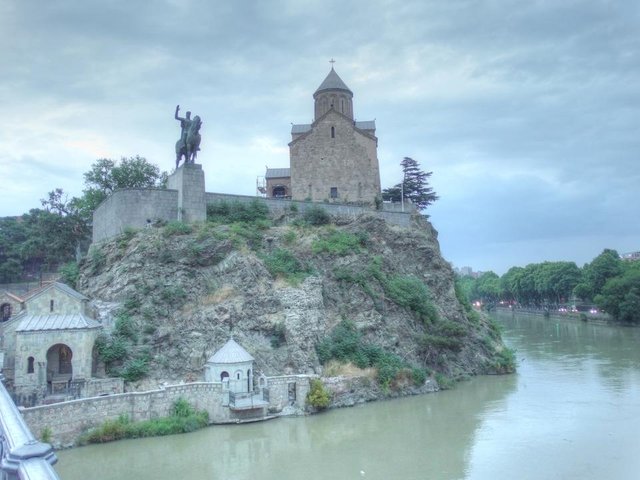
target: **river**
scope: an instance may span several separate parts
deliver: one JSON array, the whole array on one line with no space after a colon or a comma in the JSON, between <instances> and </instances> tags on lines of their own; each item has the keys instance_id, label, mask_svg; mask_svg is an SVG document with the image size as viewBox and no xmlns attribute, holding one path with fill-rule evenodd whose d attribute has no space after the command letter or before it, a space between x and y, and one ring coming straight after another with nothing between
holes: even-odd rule
<instances>
[{"instance_id":1,"label":"river","mask_svg":"<svg viewBox=\"0 0 640 480\"><path fill-rule=\"evenodd\" d=\"M640 329L591 324L573 320L555 320L506 314L496 317L503 326L505 342L517 351L518 373L512 375L479 377L457 384L454 389L433 394L379 402L297 418L281 418L262 423L233 426L215 426L190 434L118 442L61 451L56 468L62 479L218 479L222 480L357 479L478 479L482 480L525 479L635 480L640 478Z\"/></svg>"}]
</instances>

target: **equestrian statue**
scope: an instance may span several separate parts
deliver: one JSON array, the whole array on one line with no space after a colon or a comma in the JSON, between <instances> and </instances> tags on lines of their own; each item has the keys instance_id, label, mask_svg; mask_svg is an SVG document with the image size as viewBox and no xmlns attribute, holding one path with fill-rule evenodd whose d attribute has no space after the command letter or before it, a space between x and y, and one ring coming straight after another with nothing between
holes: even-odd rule
<instances>
[{"instance_id":1,"label":"equestrian statue","mask_svg":"<svg viewBox=\"0 0 640 480\"><path fill-rule=\"evenodd\" d=\"M185 118L178 116L180 108L178 104L176 107L174 118L180 121L181 129L181 137L176 143L175 149L176 153L176 170L180 162L184 157L184 163L194 163L197 156L197 152L200 150L199 145L200 145L201 137L199 132L202 125L202 121L198 115L191 119L191 112L187 110Z\"/></svg>"}]
</instances>

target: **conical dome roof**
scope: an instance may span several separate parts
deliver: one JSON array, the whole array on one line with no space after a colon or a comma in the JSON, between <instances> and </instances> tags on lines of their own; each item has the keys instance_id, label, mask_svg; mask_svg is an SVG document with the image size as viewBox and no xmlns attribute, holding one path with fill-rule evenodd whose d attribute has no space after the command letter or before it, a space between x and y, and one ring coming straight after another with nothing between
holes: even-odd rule
<instances>
[{"instance_id":1,"label":"conical dome roof","mask_svg":"<svg viewBox=\"0 0 640 480\"><path fill-rule=\"evenodd\" d=\"M230 364L248 362L254 361L254 358L241 346L232 338L230 338L225 345L216 352L209 358L208 363Z\"/></svg>"},{"instance_id":2,"label":"conical dome roof","mask_svg":"<svg viewBox=\"0 0 640 480\"><path fill-rule=\"evenodd\" d=\"M332 67L330 72L321 84L316 91L314 95L316 95L323 91L332 90L343 90L353 94L353 93L338 75Z\"/></svg>"}]
</instances>

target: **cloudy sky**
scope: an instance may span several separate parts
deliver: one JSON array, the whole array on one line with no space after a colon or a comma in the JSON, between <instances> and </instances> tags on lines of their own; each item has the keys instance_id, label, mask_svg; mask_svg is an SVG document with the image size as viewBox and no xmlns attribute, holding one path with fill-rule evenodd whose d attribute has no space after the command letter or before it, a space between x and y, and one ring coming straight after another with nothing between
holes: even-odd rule
<instances>
[{"instance_id":1,"label":"cloudy sky","mask_svg":"<svg viewBox=\"0 0 640 480\"><path fill-rule=\"evenodd\" d=\"M404 156L412 157L433 174L431 183L441 199L427 211L438 232L444 257L456 265L502 273L511 266L547 260L572 260L581 265L608 247L622 252L640 250L640 3L635 0L439 0L386 0L156 1L74 1L0 0L0 180L0 216L17 215L40 206L39 199L58 186L73 196L82 194L83 175L97 158L142 155L165 170L171 170L179 127L173 116L176 103L203 118L201 162L205 170L208 191L255 195L256 178L268 167L287 166L291 123L309 123L313 115L312 94L330 70L329 60L335 57L337 72L353 92L356 120L376 120L383 188L401 180L399 163Z\"/></svg>"}]
</instances>

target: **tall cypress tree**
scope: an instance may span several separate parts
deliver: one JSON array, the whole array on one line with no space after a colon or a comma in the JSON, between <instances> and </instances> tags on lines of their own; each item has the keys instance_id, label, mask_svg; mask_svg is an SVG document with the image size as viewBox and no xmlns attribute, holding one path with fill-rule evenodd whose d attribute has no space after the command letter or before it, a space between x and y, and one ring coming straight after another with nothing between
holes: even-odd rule
<instances>
[{"instance_id":1,"label":"tall cypress tree","mask_svg":"<svg viewBox=\"0 0 640 480\"><path fill-rule=\"evenodd\" d=\"M428 180L433 172L424 172L417 161L409 157L404 157L400 164L403 170L403 182L389 188L383 190L382 194L383 200L402 201L402 191L404 194L404 198L409 200L415 205L418 210L422 210L434 202L439 198L429 185Z\"/></svg>"}]
</instances>

